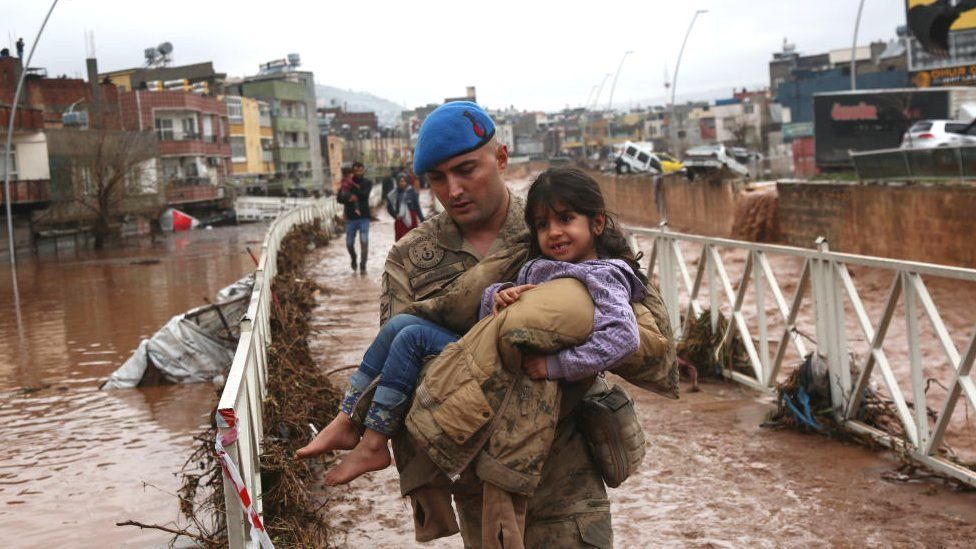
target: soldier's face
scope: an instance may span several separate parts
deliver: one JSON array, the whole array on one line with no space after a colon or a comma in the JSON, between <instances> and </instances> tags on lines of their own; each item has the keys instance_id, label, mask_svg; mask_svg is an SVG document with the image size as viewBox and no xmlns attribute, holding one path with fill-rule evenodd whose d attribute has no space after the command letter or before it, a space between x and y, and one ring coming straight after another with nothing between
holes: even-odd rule
<instances>
[{"instance_id":1,"label":"soldier's face","mask_svg":"<svg viewBox=\"0 0 976 549\"><path fill-rule=\"evenodd\" d=\"M505 213L507 190L501 175L507 164L507 147L490 143L476 150L445 161L426 173L429 184L435 195L445 207L448 214L463 228L476 228Z\"/></svg>"}]
</instances>

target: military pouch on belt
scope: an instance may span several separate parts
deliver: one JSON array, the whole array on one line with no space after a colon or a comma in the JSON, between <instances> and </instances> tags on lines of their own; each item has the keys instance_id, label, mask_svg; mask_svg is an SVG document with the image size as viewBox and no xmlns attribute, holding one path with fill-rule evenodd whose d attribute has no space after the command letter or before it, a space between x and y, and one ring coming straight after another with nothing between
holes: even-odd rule
<instances>
[{"instance_id":1,"label":"military pouch on belt","mask_svg":"<svg viewBox=\"0 0 976 549\"><path fill-rule=\"evenodd\" d=\"M617 487L639 467L645 454L645 439L642 427L637 417L633 400L620 386L614 385L612 389L595 394L589 394L582 399L579 426L587 441L594 459L598 463L605 483L612 488Z\"/></svg>"}]
</instances>

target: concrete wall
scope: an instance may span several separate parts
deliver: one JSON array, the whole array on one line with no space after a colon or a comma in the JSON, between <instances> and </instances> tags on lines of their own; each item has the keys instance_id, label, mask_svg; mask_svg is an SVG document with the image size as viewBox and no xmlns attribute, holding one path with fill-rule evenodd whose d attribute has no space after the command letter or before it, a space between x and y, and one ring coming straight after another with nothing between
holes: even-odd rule
<instances>
[{"instance_id":1,"label":"concrete wall","mask_svg":"<svg viewBox=\"0 0 976 549\"><path fill-rule=\"evenodd\" d=\"M713 236L728 237L732 235L732 229L739 192L744 184L726 181L714 183L700 180L689 182L681 175L662 177L663 193L669 226L676 231ZM658 225L661 220L655 201L653 177L646 175L633 175L623 176L591 171L590 175L599 183L610 211L616 214L623 223L631 225L648 226Z\"/></svg>"},{"instance_id":2,"label":"concrete wall","mask_svg":"<svg viewBox=\"0 0 976 549\"><path fill-rule=\"evenodd\" d=\"M774 192L767 184L748 185L735 182L688 181L679 176L668 176L662 181L670 228L679 232L740 239L751 238L811 249L818 236L827 237L831 250L857 254L976 268L976 249L972 237L976 232L976 185L942 184L864 184L852 182L779 181ZM589 171L600 185L609 209L625 224L635 226L653 226L661 222L654 199L654 184L651 177L641 175L621 176ZM738 221L738 234L733 228Z\"/></svg>"},{"instance_id":3,"label":"concrete wall","mask_svg":"<svg viewBox=\"0 0 976 549\"><path fill-rule=\"evenodd\" d=\"M976 234L976 185L940 184L885 184L871 185L856 183L780 181L777 185L779 198L778 221L782 242L789 245L811 247L815 238L822 235L826 237L832 250L859 254L976 268L976 248L971 235Z\"/></svg>"}]
</instances>

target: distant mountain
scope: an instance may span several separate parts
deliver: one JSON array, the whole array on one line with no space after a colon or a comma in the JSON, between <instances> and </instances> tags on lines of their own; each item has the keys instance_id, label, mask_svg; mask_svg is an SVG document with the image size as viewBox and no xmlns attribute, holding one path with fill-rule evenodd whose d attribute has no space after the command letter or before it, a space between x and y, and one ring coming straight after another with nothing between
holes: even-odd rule
<instances>
[{"instance_id":1,"label":"distant mountain","mask_svg":"<svg viewBox=\"0 0 976 549\"><path fill-rule=\"evenodd\" d=\"M328 107L341 106L348 112L375 112L381 126L388 127L396 125L403 107L389 100L375 96L366 92L347 90L320 84L316 84L316 99L319 107Z\"/></svg>"}]
</instances>

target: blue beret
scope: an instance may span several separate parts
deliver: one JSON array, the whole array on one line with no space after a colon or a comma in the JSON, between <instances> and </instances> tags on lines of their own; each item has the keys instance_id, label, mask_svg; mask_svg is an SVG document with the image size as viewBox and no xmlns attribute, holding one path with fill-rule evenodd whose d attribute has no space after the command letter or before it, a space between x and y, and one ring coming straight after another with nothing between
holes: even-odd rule
<instances>
[{"instance_id":1,"label":"blue beret","mask_svg":"<svg viewBox=\"0 0 976 549\"><path fill-rule=\"evenodd\" d=\"M495 132L495 125L487 112L475 103L467 101L455 101L439 106L425 120L420 130L414 153L414 172L421 175L444 161L456 156L476 150L491 140Z\"/></svg>"}]
</instances>

